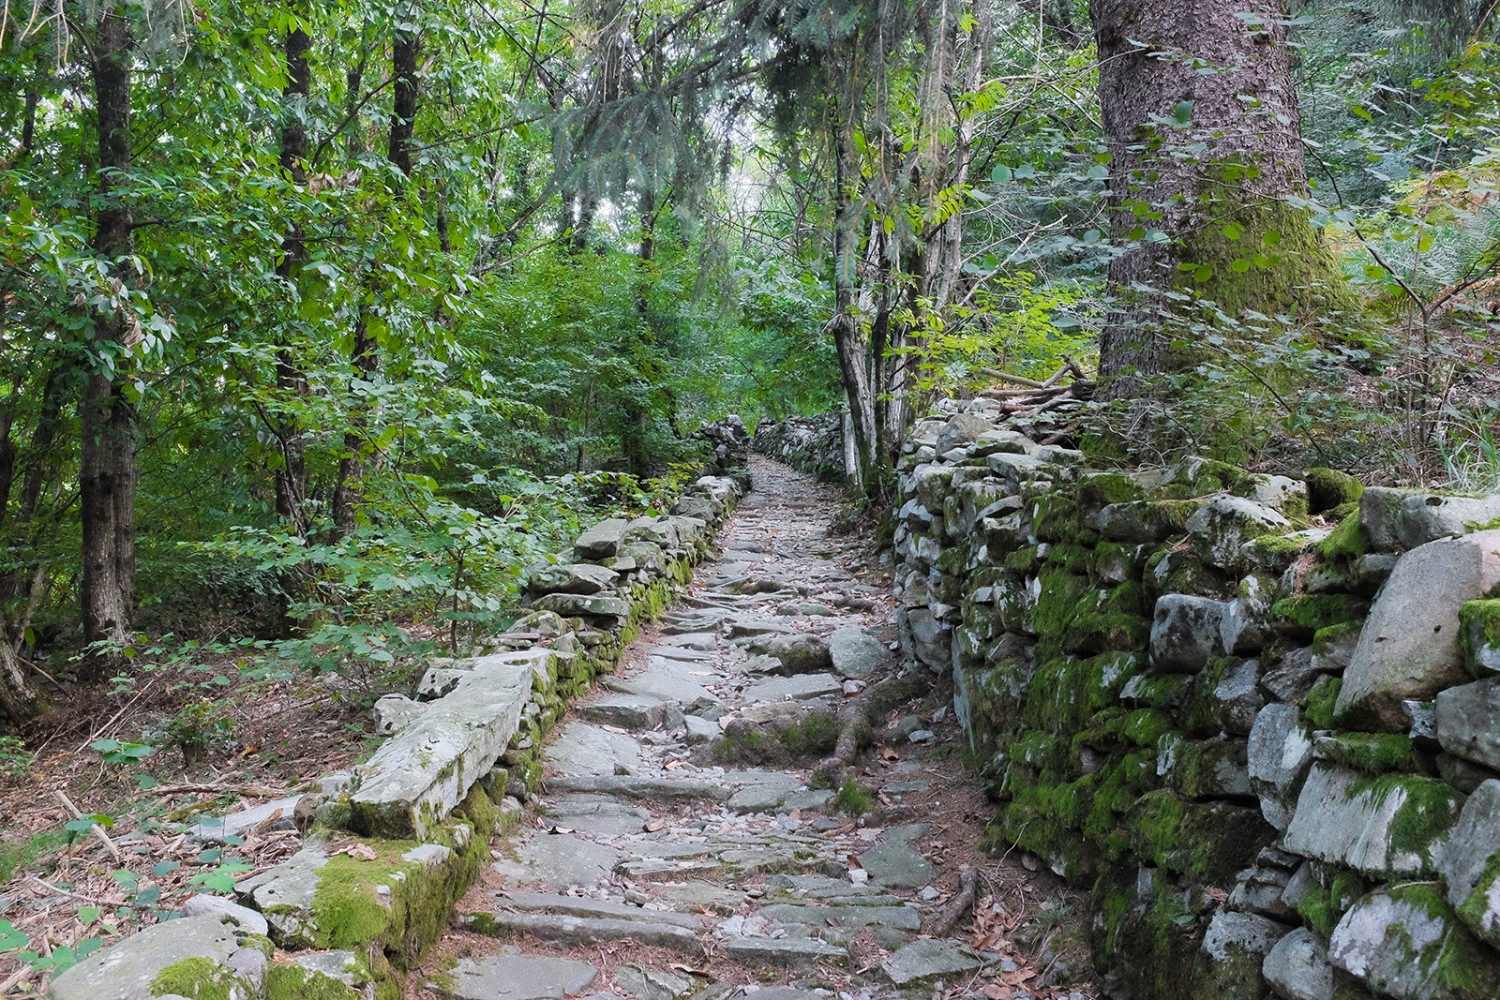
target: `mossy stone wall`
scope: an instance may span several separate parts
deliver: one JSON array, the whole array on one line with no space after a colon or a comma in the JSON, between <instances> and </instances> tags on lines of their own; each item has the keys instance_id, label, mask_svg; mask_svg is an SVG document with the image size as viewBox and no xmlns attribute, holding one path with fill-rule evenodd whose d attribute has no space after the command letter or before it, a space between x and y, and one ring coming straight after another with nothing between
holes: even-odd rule
<instances>
[{"instance_id":1,"label":"mossy stone wall","mask_svg":"<svg viewBox=\"0 0 1500 1000\"><path fill-rule=\"evenodd\" d=\"M1423 541L1436 503L1364 488L1347 474L1319 468L1274 477L1194 458L1165 469L1109 468L1079 452L1044 443L1048 430L999 417L994 403L953 404L916 424L900 461L894 548L898 618L906 654L918 667L950 676L970 755L996 805L989 839L996 852L1023 854L1089 893L1095 910L1091 934L1101 980L1112 996L1261 998L1327 995L1341 998L1500 995L1500 894L1489 891L1500 868L1500 821L1474 791L1500 776L1499 763L1458 758L1435 731L1432 692L1408 703L1412 722L1401 732L1334 726L1339 689L1377 597L1405 549ZM1440 634L1477 684L1500 684L1500 592L1472 594L1450 612L1461 627ZM1411 871L1432 882L1425 896L1403 886ZM1462 851L1479 856L1466 877L1452 859ZM1368 961L1378 945L1396 953L1395 961ZM1390 525L1426 508L1427 521ZM1403 974L1402 962L1431 972L1423 977Z\"/></svg>"}]
</instances>

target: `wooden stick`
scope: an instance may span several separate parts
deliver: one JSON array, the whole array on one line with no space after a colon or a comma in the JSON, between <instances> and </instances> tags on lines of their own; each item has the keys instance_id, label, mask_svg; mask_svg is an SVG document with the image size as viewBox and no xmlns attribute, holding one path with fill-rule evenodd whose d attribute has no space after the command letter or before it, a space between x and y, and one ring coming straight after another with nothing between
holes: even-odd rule
<instances>
[{"instance_id":1,"label":"wooden stick","mask_svg":"<svg viewBox=\"0 0 1500 1000\"><path fill-rule=\"evenodd\" d=\"M51 893L76 899L89 904L98 906L115 907L124 905L125 901L121 899L117 900L107 900L90 897L51 884L31 874L27 874L27 880Z\"/></svg>"},{"instance_id":2,"label":"wooden stick","mask_svg":"<svg viewBox=\"0 0 1500 1000\"><path fill-rule=\"evenodd\" d=\"M117 720L148 692L155 684L158 679L154 678L123 707L118 711L101 727L83 741L75 752L80 752L91 743L102 736Z\"/></svg>"},{"instance_id":3,"label":"wooden stick","mask_svg":"<svg viewBox=\"0 0 1500 1000\"><path fill-rule=\"evenodd\" d=\"M117 863L123 863L122 855L119 848L110 838L101 825L94 823L91 827L91 832L106 848ZM85 819L84 815L65 793L60 789L53 789L54 796L75 819Z\"/></svg>"},{"instance_id":4,"label":"wooden stick","mask_svg":"<svg viewBox=\"0 0 1500 1000\"><path fill-rule=\"evenodd\" d=\"M946 937L960 921L970 914L974 905L978 882L978 873L973 867L963 867L960 872L960 886L958 891L937 916L929 932L935 938Z\"/></svg>"}]
</instances>

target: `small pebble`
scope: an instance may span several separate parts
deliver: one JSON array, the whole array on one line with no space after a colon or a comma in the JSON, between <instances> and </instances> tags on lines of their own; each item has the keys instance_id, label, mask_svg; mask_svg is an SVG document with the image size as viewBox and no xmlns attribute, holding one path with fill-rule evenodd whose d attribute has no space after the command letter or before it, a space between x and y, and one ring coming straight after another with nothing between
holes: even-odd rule
<instances>
[{"instance_id":1,"label":"small pebble","mask_svg":"<svg viewBox=\"0 0 1500 1000\"><path fill-rule=\"evenodd\" d=\"M935 887L928 885L921 890L920 897L925 901L931 902L939 898L942 894Z\"/></svg>"},{"instance_id":2,"label":"small pebble","mask_svg":"<svg viewBox=\"0 0 1500 1000\"><path fill-rule=\"evenodd\" d=\"M921 729L913 731L909 734L908 739L914 743L930 742L936 738L933 731L925 729Z\"/></svg>"}]
</instances>

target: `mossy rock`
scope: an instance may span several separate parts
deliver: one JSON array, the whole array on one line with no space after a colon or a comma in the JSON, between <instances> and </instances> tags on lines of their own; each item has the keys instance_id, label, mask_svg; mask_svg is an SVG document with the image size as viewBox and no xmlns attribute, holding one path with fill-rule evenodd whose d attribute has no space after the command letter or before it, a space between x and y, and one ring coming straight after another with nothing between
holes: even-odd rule
<instances>
[{"instance_id":1,"label":"mossy rock","mask_svg":"<svg viewBox=\"0 0 1500 1000\"><path fill-rule=\"evenodd\" d=\"M1311 637L1319 630L1344 623L1363 619L1368 612L1369 602L1352 594L1320 593L1284 598L1274 603L1271 608L1271 616L1276 625L1291 634Z\"/></svg>"},{"instance_id":2,"label":"mossy rock","mask_svg":"<svg viewBox=\"0 0 1500 1000\"><path fill-rule=\"evenodd\" d=\"M1467 602L1460 608L1460 648L1467 668L1472 676L1481 677L1500 673L1500 598Z\"/></svg>"},{"instance_id":3,"label":"mossy rock","mask_svg":"<svg viewBox=\"0 0 1500 1000\"><path fill-rule=\"evenodd\" d=\"M1316 467L1307 470L1304 478L1308 487L1310 512L1316 514L1331 510L1347 504L1357 504L1365 490L1364 484L1349 474L1325 467Z\"/></svg>"},{"instance_id":4,"label":"mossy rock","mask_svg":"<svg viewBox=\"0 0 1500 1000\"><path fill-rule=\"evenodd\" d=\"M1239 870L1249 866L1261 849L1276 840L1276 832L1264 821L1259 810L1223 802L1199 802L1186 800L1172 791L1163 789L1143 794L1132 807L1126 823L1136 853L1147 862L1198 881L1227 886Z\"/></svg>"},{"instance_id":5,"label":"mossy rock","mask_svg":"<svg viewBox=\"0 0 1500 1000\"><path fill-rule=\"evenodd\" d=\"M1098 472L1082 475L1076 483L1075 489L1079 499L1085 508L1096 509L1109 505L1137 501L1146 499L1146 491L1137 480L1126 474L1118 472Z\"/></svg>"},{"instance_id":6,"label":"mossy rock","mask_svg":"<svg viewBox=\"0 0 1500 1000\"><path fill-rule=\"evenodd\" d=\"M1319 679L1302 699L1301 705L1303 717L1311 730L1327 730L1332 728L1335 707L1342 684L1342 678L1325 676Z\"/></svg>"},{"instance_id":7,"label":"mossy rock","mask_svg":"<svg viewBox=\"0 0 1500 1000\"><path fill-rule=\"evenodd\" d=\"M1391 773L1418 773L1430 771L1431 767L1415 749L1407 734L1339 732L1319 737L1315 745L1317 756L1323 760L1344 765L1373 776Z\"/></svg>"},{"instance_id":8,"label":"mossy rock","mask_svg":"<svg viewBox=\"0 0 1500 1000\"><path fill-rule=\"evenodd\" d=\"M265 985L265 1000L362 1000L364 993L345 983L316 970L310 970L291 963L275 963L268 970Z\"/></svg>"},{"instance_id":9,"label":"mossy rock","mask_svg":"<svg viewBox=\"0 0 1500 1000\"><path fill-rule=\"evenodd\" d=\"M1357 516L1345 516L1324 539L1316 544L1316 550L1324 559L1347 564L1357 560L1369 551L1369 541Z\"/></svg>"},{"instance_id":10,"label":"mossy rock","mask_svg":"<svg viewBox=\"0 0 1500 1000\"><path fill-rule=\"evenodd\" d=\"M1208 899L1173 884L1162 871L1151 871L1149 891L1143 897L1136 867L1124 865L1103 869L1091 892L1091 907L1097 915L1090 930L1096 965L1112 979L1120 981L1120 995L1159 998L1181 998L1210 996L1202 990L1208 958L1201 945L1202 929L1211 905Z\"/></svg>"},{"instance_id":11,"label":"mossy rock","mask_svg":"<svg viewBox=\"0 0 1500 1000\"><path fill-rule=\"evenodd\" d=\"M175 995L198 1000L233 1000L250 994L249 986L240 975L211 958L196 956L183 959L163 968L149 986L150 996L157 997Z\"/></svg>"}]
</instances>

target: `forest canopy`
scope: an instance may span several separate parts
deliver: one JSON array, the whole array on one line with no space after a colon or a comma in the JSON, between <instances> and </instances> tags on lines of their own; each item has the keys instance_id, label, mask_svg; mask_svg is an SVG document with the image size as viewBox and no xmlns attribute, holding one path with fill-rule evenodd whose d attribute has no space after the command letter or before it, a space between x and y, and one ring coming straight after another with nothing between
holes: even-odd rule
<instances>
[{"instance_id":1,"label":"forest canopy","mask_svg":"<svg viewBox=\"0 0 1500 1000\"><path fill-rule=\"evenodd\" d=\"M1370 479L1500 488L1496 311L1500 304L1500 114L1493 10L1466 0L1195 0L1182 2L939 0L0 0L0 489L0 717L19 723L76 681L129 685L148 667L199 668L211 653L246 670L315 670L362 678L481 634L509 617L520 575L592 515L654 509L697 464L699 424L733 412L754 421L846 408L857 481L869 497L885 495L902 431L928 403L1063 377L1093 422L1077 431L1105 460L1203 454L1264 468L1333 465Z\"/></svg>"}]
</instances>

